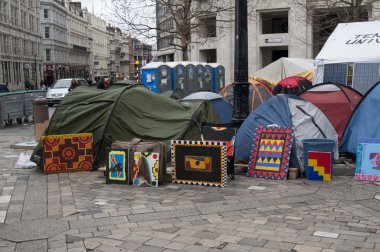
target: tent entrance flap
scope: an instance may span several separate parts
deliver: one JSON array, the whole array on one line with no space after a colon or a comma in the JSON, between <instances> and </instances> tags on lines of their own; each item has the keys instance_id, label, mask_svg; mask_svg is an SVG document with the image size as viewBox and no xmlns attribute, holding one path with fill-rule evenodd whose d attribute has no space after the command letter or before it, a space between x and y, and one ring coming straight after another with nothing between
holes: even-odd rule
<instances>
[{"instance_id":1,"label":"tent entrance flap","mask_svg":"<svg viewBox=\"0 0 380 252\"><path fill-rule=\"evenodd\" d=\"M326 135L318 125L315 120L314 117L309 114L304 110L301 107L297 106L295 107L298 108L301 112L305 114L305 115L310 117L312 121L315 126L320 132L324 138L327 138Z\"/></svg>"}]
</instances>

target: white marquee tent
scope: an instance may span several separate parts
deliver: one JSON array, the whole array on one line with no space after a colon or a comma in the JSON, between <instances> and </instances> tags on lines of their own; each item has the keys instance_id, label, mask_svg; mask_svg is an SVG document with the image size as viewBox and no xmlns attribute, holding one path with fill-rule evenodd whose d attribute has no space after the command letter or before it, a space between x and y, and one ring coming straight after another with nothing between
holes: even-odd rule
<instances>
[{"instance_id":1,"label":"white marquee tent","mask_svg":"<svg viewBox=\"0 0 380 252\"><path fill-rule=\"evenodd\" d=\"M316 70L314 77L314 83L332 82L349 85L363 94L369 90L374 84L380 80L380 21L372 21L370 22L344 23L338 25L325 44L321 51L317 56L315 60Z\"/></svg>"},{"instance_id":2,"label":"white marquee tent","mask_svg":"<svg viewBox=\"0 0 380 252\"><path fill-rule=\"evenodd\" d=\"M310 80L313 78L314 68L314 60L310 59L298 58L289 58L283 57L274 62L259 70L253 74L254 78L258 80L258 81L262 80L270 83L273 85L277 84L282 80L288 77L297 75L298 76L304 77Z\"/></svg>"}]
</instances>

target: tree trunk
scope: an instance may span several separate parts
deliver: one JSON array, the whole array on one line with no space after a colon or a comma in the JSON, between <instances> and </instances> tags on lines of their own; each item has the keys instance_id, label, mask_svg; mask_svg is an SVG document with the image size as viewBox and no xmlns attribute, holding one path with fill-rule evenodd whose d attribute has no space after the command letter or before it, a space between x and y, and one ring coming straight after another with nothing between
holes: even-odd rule
<instances>
[{"instance_id":1,"label":"tree trunk","mask_svg":"<svg viewBox=\"0 0 380 252\"><path fill-rule=\"evenodd\" d=\"M186 35L183 35L181 39L181 43L182 59L183 61L187 61L189 60L188 49L188 42L186 41L190 41L189 40Z\"/></svg>"},{"instance_id":2,"label":"tree trunk","mask_svg":"<svg viewBox=\"0 0 380 252\"><path fill-rule=\"evenodd\" d=\"M189 61L188 53L187 48L182 48L182 55L183 61Z\"/></svg>"}]
</instances>

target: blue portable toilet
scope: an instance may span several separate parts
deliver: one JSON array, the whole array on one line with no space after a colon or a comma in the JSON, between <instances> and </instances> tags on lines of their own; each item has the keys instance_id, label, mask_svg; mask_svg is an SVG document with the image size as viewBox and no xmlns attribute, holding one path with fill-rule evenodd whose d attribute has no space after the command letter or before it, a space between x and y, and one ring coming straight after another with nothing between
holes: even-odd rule
<instances>
[{"instance_id":1,"label":"blue portable toilet","mask_svg":"<svg viewBox=\"0 0 380 252\"><path fill-rule=\"evenodd\" d=\"M156 93L158 93L157 77L158 71L158 67L166 63L162 62L152 62L150 63L149 63L145 66L141 68L141 80L142 84L146 86L152 91Z\"/></svg>"},{"instance_id":2,"label":"blue portable toilet","mask_svg":"<svg viewBox=\"0 0 380 252\"><path fill-rule=\"evenodd\" d=\"M225 70L224 66L223 66L218 63L213 63L209 65L213 67L213 92L218 93L221 89L225 87Z\"/></svg>"},{"instance_id":3,"label":"blue portable toilet","mask_svg":"<svg viewBox=\"0 0 380 252\"><path fill-rule=\"evenodd\" d=\"M166 63L162 62L152 62L141 68L141 76L142 83L154 92L156 93L160 93L172 90L173 83L172 82L172 78L171 69Z\"/></svg>"},{"instance_id":4,"label":"blue portable toilet","mask_svg":"<svg viewBox=\"0 0 380 252\"><path fill-rule=\"evenodd\" d=\"M185 95L187 95L200 91L199 87L199 83L196 65L191 62L186 62L185 66L186 70L185 85L184 89L185 93Z\"/></svg>"},{"instance_id":5,"label":"blue portable toilet","mask_svg":"<svg viewBox=\"0 0 380 252\"><path fill-rule=\"evenodd\" d=\"M214 70L212 66L208 64L205 64L204 69L204 86L206 87L207 91L214 92L213 78L214 74Z\"/></svg>"},{"instance_id":6,"label":"blue portable toilet","mask_svg":"<svg viewBox=\"0 0 380 252\"><path fill-rule=\"evenodd\" d=\"M205 91L212 92L213 90L212 79L210 78L210 74L206 75L206 66L208 66L204 63L200 63L196 66L197 68L197 75L198 85L199 91ZM210 65L211 71L212 73L212 68ZM205 78L208 77L207 79Z\"/></svg>"},{"instance_id":7,"label":"blue portable toilet","mask_svg":"<svg viewBox=\"0 0 380 252\"><path fill-rule=\"evenodd\" d=\"M157 85L158 93L162 93L168 91L172 91L173 89L172 71L170 67L166 64L162 64L164 65L159 66L157 70Z\"/></svg>"},{"instance_id":8,"label":"blue portable toilet","mask_svg":"<svg viewBox=\"0 0 380 252\"><path fill-rule=\"evenodd\" d=\"M187 92L185 89L186 87L186 68L187 62L167 62L168 65L171 69L173 83L172 85L173 95L178 98L182 98L186 96Z\"/></svg>"}]
</instances>

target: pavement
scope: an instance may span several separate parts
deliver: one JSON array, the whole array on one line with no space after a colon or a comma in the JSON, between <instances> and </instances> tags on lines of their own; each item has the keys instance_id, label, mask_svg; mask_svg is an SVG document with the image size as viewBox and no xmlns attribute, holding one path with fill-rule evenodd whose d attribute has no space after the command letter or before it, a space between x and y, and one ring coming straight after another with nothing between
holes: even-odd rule
<instances>
[{"instance_id":1,"label":"pavement","mask_svg":"<svg viewBox=\"0 0 380 252\"><path fill-rule=\"evenodd\" d=\"M228 181L228 188L213 188L201 186L166 184L156 188L143 188L121 185L105 185L105 179L97 172L85 172L44 175L39 169L14 169L18 156L27 151L10 149L11 144L33 140L33 125L14 125L0 130L0 251L107 251L193 251L197 252L210 251L220 252L231 251L254 251L261 252L295 251L302 252L362 251L380 251L380 183L355 181L351 176L335 176L331 182L317 182L304 179L281 181L248 178L243 175L237 175L233 181Z\"/></svg>"}]
</instances>

